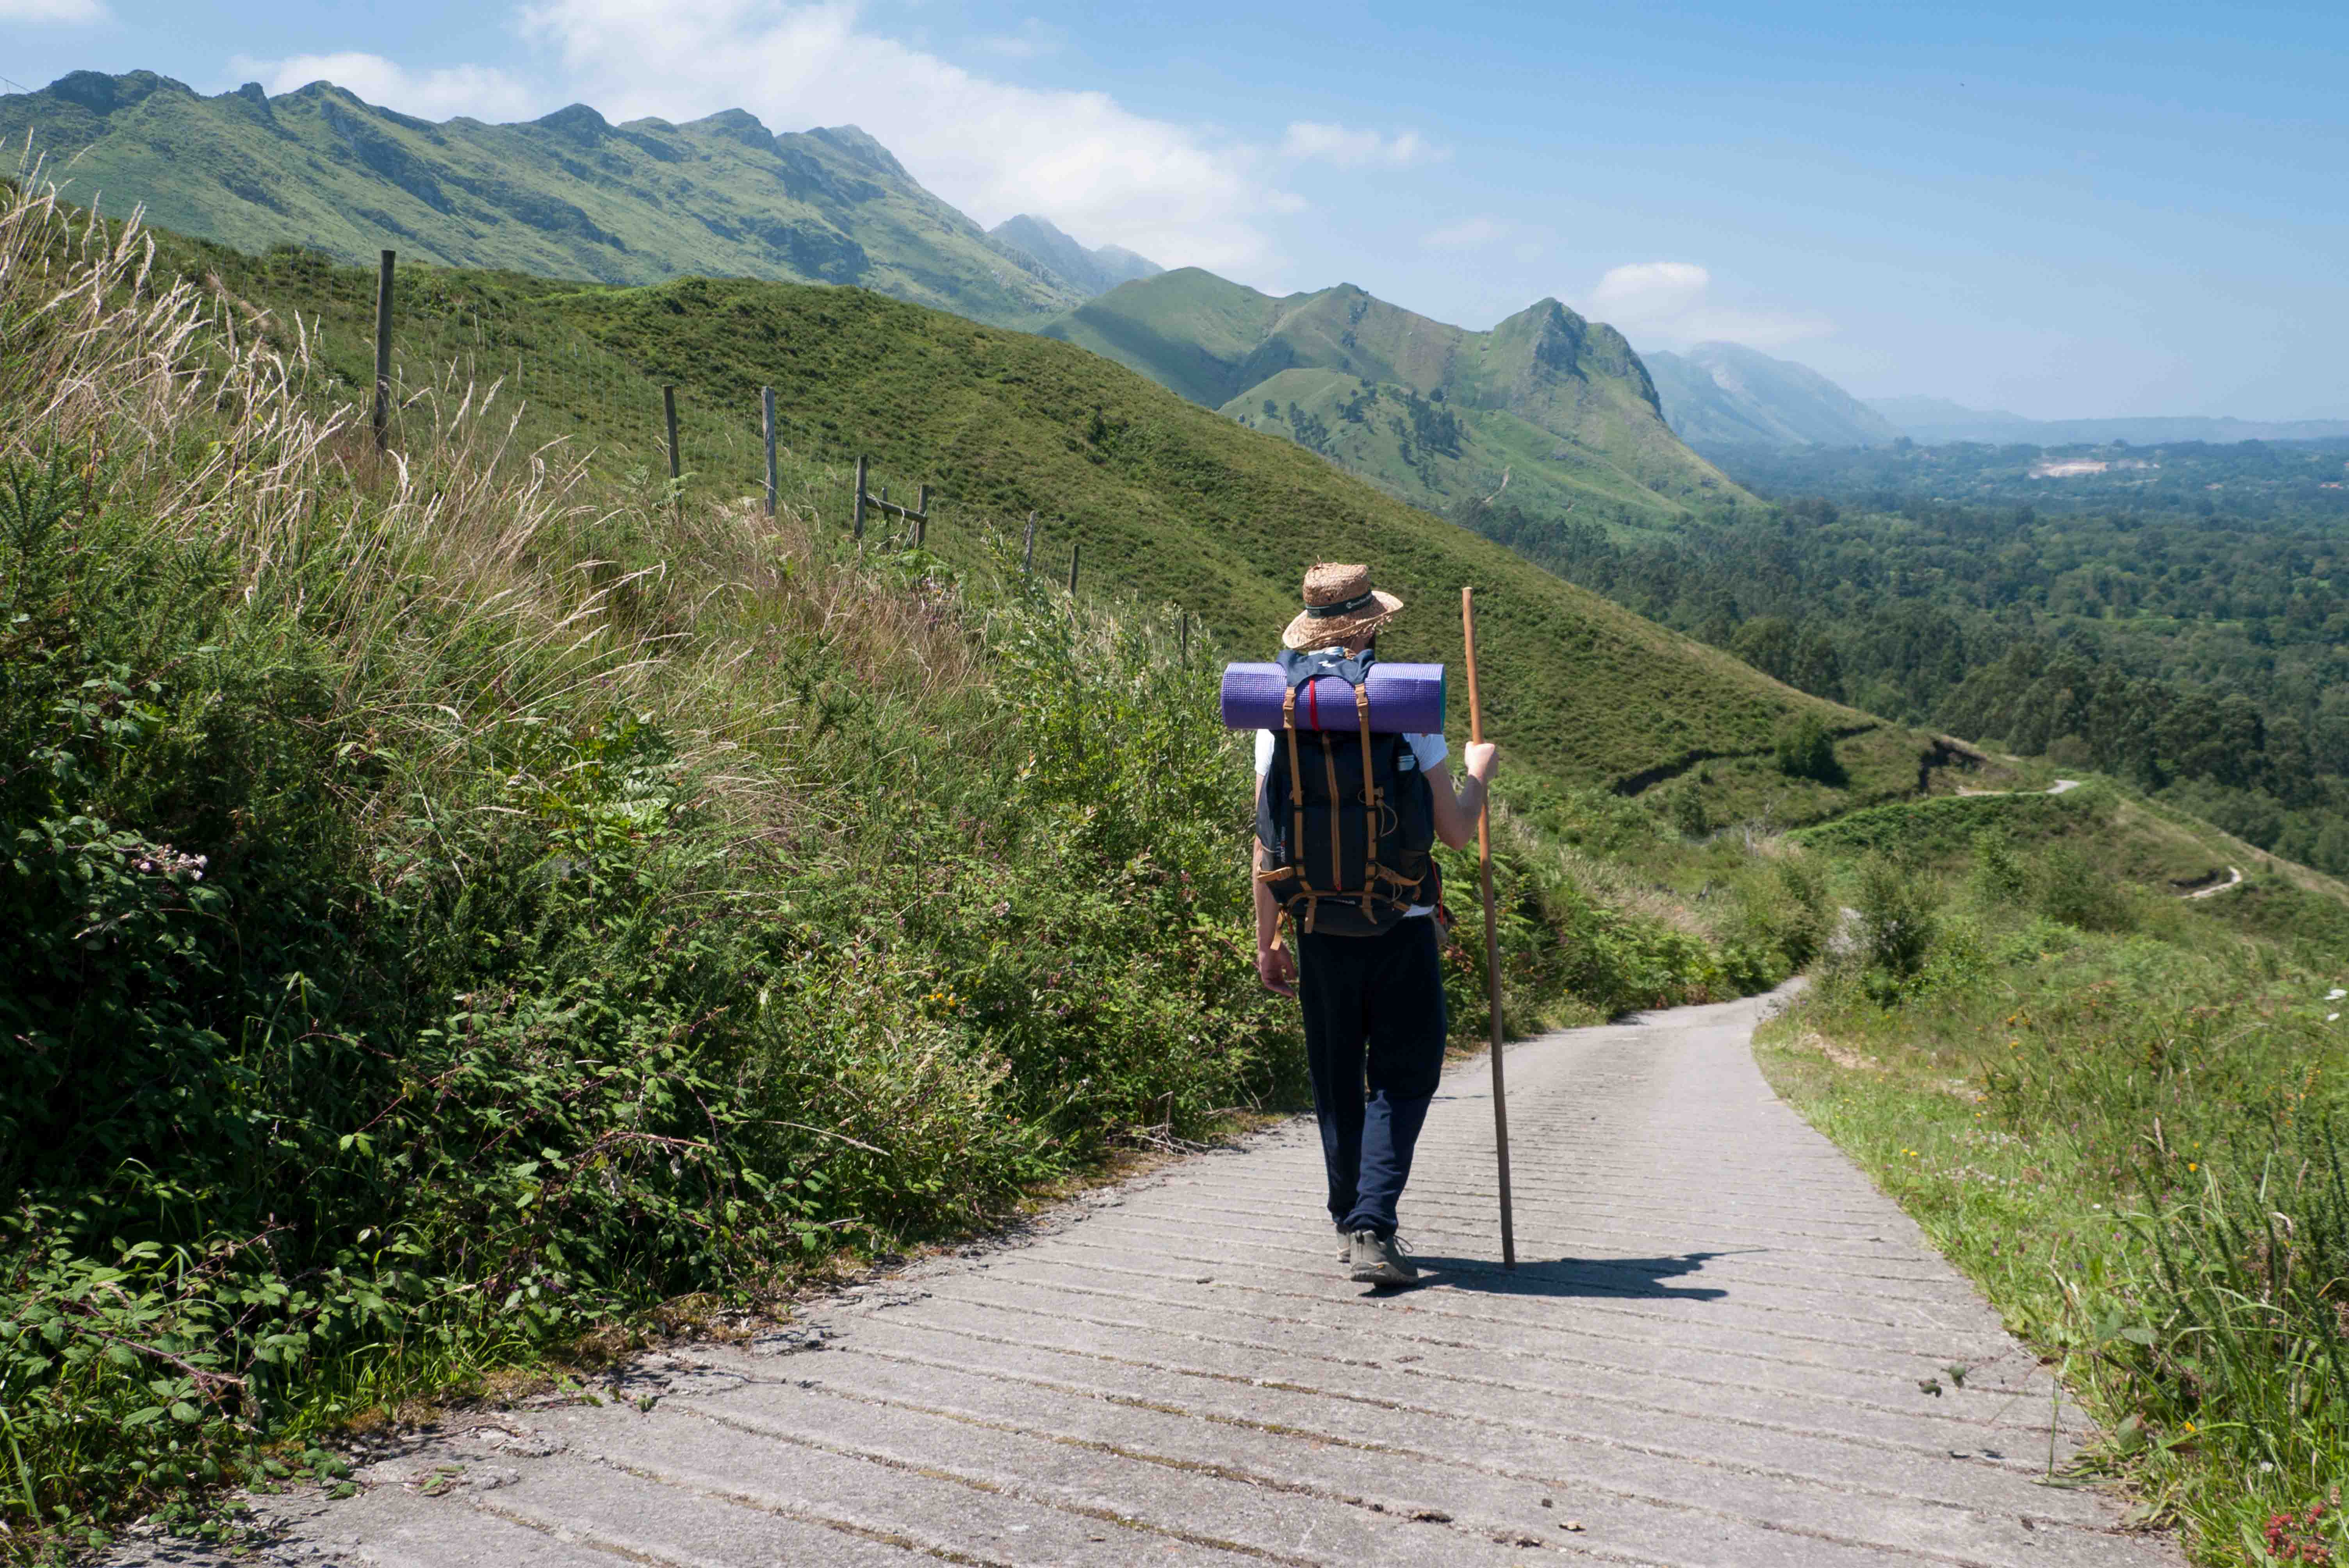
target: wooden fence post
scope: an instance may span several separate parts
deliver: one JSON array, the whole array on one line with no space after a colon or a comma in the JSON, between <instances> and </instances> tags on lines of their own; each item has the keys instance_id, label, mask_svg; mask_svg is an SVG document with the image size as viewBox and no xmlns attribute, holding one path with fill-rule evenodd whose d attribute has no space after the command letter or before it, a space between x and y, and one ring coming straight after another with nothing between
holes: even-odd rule
<instances>
[{"instance_id":1,"label":"wooden fence post","mask_svg":"<svg viewBox=\"0 0 2349 1568\"><path fill-rule=\"evenodd\" d=\"M777 439L774 389L770 386L761 388L761 404L766 475L765 485L765 510L770 520L776 516L778 505Z\"/></svg>"},{"instance_id":2,"label":"wooden fence post","mask_svg":"<svg viewBox=\"0 0 2349 1568\"><path fill-rule=\"evenodd\" d=\"M396 251L385 248L380 253L376 323L376 380L373 410L373 431L378 452L388 450L391 360L391 329Z\"/></svg>"},{"instance_id":3,"label":"wooden fence post","mask_svg":"<svg viewBox=\"0 0 2349 1568\"><path fill-rule=\"evenodd\" d=\"M930 488L926 484L918 488L915 539L916 548L926 547L927 517L930 500Z\"/></svg>"},{"instance_id":4,"label":"wooden fence post","mask_svg":"<svg viewBox=\"0 0 2349 1568\"><path fill-rule=\"evenodd\" d=\"M670 478L672 481L672 507L681 518L682 512L682 493L678 481L681 480L681 456L679 449L678 428L674 385L664 385L663 399Z\"/></svg>"},{"instance_id":5,"label":"wooden fence post","mask_svg":"<svg viewBox=\"0 0 2349 1568\"><path fill-rule=\"evenodd\" d=\"M1031 510L1027 521L1023 552L1022 573L1025 578L1032 573L1032 562L1036 529L1036 513Z\"/></svg>"},{"instance_id":6,"label":"wooden fence post","mask_svg":"<svg viewBox=\"0 0 2349 1568\"><path fill-rule=\"evenodd\" d=\"M1079 575L1079 565L1081 555L1081 543L1072 543L1071 556L1069 572L1068 585L1069 593L1072 595L1076 593Z\"/></svg>"},{"instance_id":7,"label":"wooden fence post","mask_svg":"<svg viewBox=\"0 0 2349 1568\"><path fill-rule=\"evenodd\" d=\"M853 537L861 542L864 532L865 507L865 485L867 468L867 459L860 454L856 459L854 474L854 496L853 512Z\"/></svg>"},{"instance_id":8,"label":"wooden fence post","mask_svg":"<svg viewBox=\"0 0 2349 1568\"><path fill-rule=\"evenodd\" d=\"M1180 612L1178 641L1179 645L1179 664L1187 668L1188 659L1188 617L1187 609Z\"/></svg>"}]
</instances>

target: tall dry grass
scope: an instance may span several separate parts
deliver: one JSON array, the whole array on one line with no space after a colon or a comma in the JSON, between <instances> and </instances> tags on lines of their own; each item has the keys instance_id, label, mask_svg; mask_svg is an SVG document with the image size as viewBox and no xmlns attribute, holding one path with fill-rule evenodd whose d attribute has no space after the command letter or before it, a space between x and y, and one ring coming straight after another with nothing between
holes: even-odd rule
<instances>
[{"instance_id":1,"label":"tall dry grass","mask_svg":"<svg viewBox=\"0 0 2349 1568\"><path fill-rule=\"evenodd\" d=\"M472 382L452 363L426 386L395 387L400 442L379 455L361 408L315 394L306 329L210 285L155 276L156 246L137 215L115 223L67 205L35 180L0 203L0 326L12 348L0 366L0 456L78 452L94 493L142 509L157 536L231 551L247 603L299 624L335 648L342 695L429 793L476 765L480 739L499 727L596 709L651 716L681 741L684 761L707 772L715 803L756 832L806 801L807 779L792 765L810 720L774 669L779 646L814 651L867 691L921 705L968 693L979 679L980 645L951 582L871 566L823 536L815 518L786 503L770 519L752 501L681 506L663 490L620 491L595 478L595 453L564 441L520 446L523 409L499 381Z\"/></svg>"}]
</instances>

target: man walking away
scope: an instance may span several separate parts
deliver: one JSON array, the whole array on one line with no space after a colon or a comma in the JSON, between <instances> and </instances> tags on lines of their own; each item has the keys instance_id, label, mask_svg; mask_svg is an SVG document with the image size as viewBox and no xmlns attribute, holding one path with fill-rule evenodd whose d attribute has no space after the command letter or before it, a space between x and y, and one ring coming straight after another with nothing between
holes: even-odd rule
<instances>
[{"instance_id":1,"label":"man walking away","mask_svg":"<svg viewBox=\"0 0 2349 1568\"><path fill-rule=\"evenodd\" d=\"M1294 728L1257 735L1257 826L1254 852L1257 969L1268 988L1299 998L1328 1180L1328 1203L1351 1280L1381 1287L1413 1284L1419 1273L1397 1237L1397 1206L1441 1070L1447 1030L1435 914L1441 894L1430 851L1435 838L1455 849L1472 840L1498 758L1490 743L1468 747L1465 781L1455 790L1442 735L1359 735ZM1319 563L1305 574L1302 611L1284 631L1282 664L1292 692L1320 676L1334 675L1361 688L1375 655L1376 632L1403 608L1399 598L1374 589L1366 566ZM1294 951L1282 943L1283 914L1294 928Z\"/></svg>"}]
</instances>

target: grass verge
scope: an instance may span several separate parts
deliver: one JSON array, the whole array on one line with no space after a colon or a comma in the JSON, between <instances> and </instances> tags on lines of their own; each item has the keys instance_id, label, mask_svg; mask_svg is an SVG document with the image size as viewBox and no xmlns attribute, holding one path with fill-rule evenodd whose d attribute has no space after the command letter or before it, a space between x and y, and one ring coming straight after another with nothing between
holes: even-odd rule
<instances>
[{"instance_id":1,"label":"grass verge","mask_svg":"<svg viewBox=\"0 0 2349 1568\"><path fill-rule=\"evenodd\" d=\"M2124 813L2092 798L2026 798L1993 810L1965 850L1953 850L1948 805L1931 801L1904 835L1886 815L1846 833L1867 844L1905 838L1916 852L1905 864L1875 851L1842 860L1836 887L1854 909L1849 936L1810 995L1764 1030L1759 1055L1773 1083L1876 1178L2059 1371L2108 1433L2081 1467L2132 1484L2138 1523L2181 1522L2199 1562L2333 1562L2349 1544L2336 1509L2349 1459L2349 1201L2342 1150L2344 996L2340 953L2303 937L2280 944L2217 904L2179 901L2127 832L2095 831Z\"/></svg>"}]
</instances>

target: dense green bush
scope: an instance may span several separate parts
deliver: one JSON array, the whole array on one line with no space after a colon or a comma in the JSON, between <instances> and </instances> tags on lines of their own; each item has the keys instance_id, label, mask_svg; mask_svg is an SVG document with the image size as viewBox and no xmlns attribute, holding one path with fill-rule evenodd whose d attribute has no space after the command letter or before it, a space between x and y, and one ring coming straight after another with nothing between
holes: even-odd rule
<instances>
[{"instance_id":1,"label":"dense green bush","mask_svg":"<svg viewBox=\"0 0 2349 1568\"><path fill-rule=\"evenodd\" d=\"M1973 864L1970 878L1971 891L1977 903L1986 910L2011 910L2021 907L2030 893L2028 872L2014 851L2006 833L1999 828L1978 829L1972 839Z\"/></svg>"},{"instance_id":2,"label":"dense green bush","mask_svg":"<svg viewBox=\"0 0 2349 1568\"><path fill-rule=\"evenodd\" d=\"M1785 777L1836 786L1845 781L1845 773L1835 753L1833 736L1817 715L1805 710L1780 723L1774 740L1776 766Z\"/></svg>"},{"instance_id":3,"label":"dense green bush","mask_svg":"<svg viewBox=\"0 0 2349 1568\"><path fill-rule=\"evenodd\" d=\"M2085 930L2123 931L2134 923L2133 911L2126 894L2115 880L2099 871L2075 843L2057 842L2050 845L2038 856L2031 878L2036 908L2048 918Z\"/></svg>"},{"instance_id":4,"label":"dense green bush","mask_svg":"<svg viewBox=\"0 0 2349 1568\"><path fill-rule=\"evenodd\" d=\"M0 1085L0 1164L20 1195L0 1247L0 1398L45 1514L72 1518L201 1487L265 1434L330 1418L369 1356L448 1363L564 1337L614 1312L691 1292L755 1295L807 1250L971 1222L1133 1127L1195 1133L1226 1109L1282 1094L1295 1026L1254 989L1231 859L1247 825L1246 768L1190 675L1149 659L1139 637L1031 600L991 604L987 645L1019 678L933 703L929 737L881 692L835 697L809 787L863 816L799 847L725 820L725 781L680 758L663 723L585 700L537 711L466 716L461 767L420 780L378 746L368 694L338 695L336 648L233 593L226 564L160 540L137 511L65 505L67 461L5 474L47 521L10 532L9 583L22 586L0 725L9 861L0 865L0 1016L31 1068ZM508 677L534 685L481 626L412 626L422 642L492 647ZM478 667L401 672L462 703ZM954 771L934 792L898 780Z\"/></svg>"},{"instance_id":5,"label":"dense green bush","mask_svg":"<svg viewBox=\"0 0 2349 1568\"><path fill-rule=\"evenodd\" d=\"M1930 958L1940 926L1938 887L1882 854L1869 853L1859 861L1853 875L1852 959L1857 966L1863 988L1881 1001L1891 1001L1914 985Z\"/></svg>"}]
</instances>

